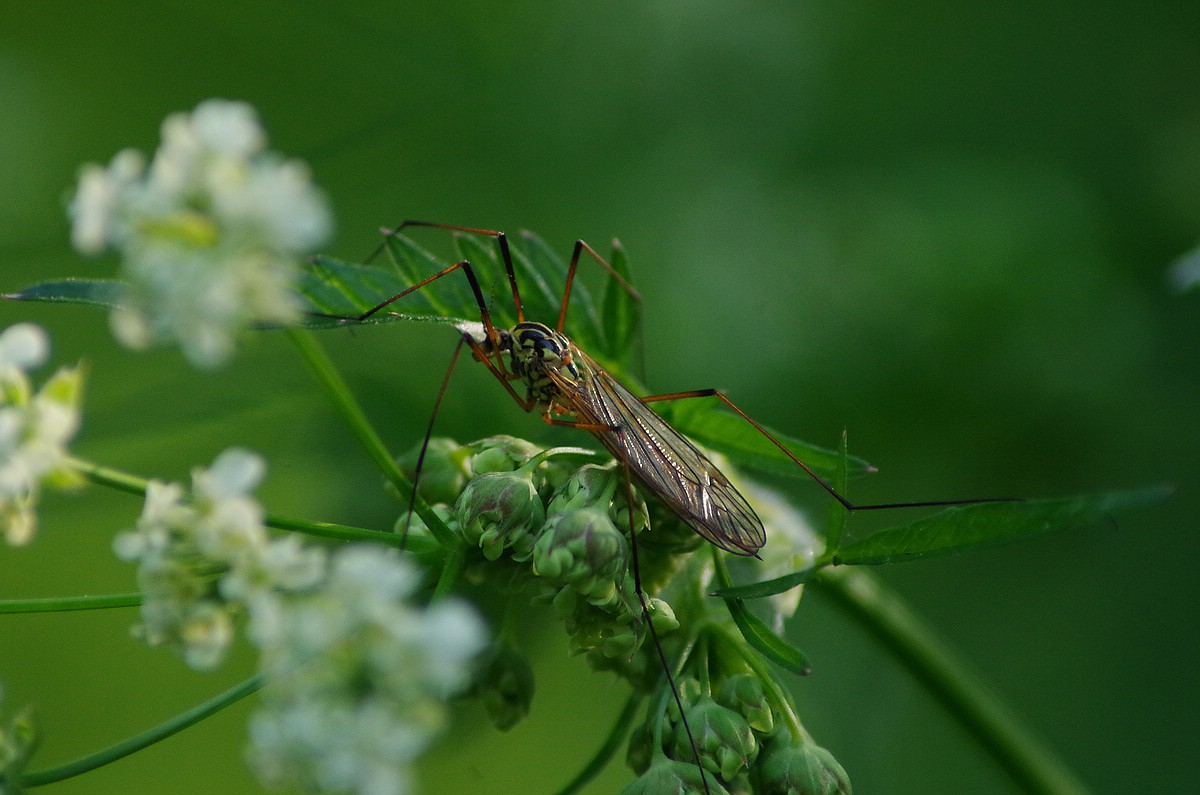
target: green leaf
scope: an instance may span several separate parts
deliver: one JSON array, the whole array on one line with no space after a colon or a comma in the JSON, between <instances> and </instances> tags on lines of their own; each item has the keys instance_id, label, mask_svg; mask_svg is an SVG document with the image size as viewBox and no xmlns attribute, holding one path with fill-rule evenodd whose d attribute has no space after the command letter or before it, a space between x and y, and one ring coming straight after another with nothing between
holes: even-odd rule
<instances>
[{"instance_id":1,"label":"green leaf","mask_svg":"<svg viewBox=\"0 0 1200 795\"><path fill-rule=\"evenodd\" d=\"M675 427L702 445L726 455L735 464L767 473L806 478L810 476L748 422L735 414L719 409L717 398L709 400L692 399L672 401L662 414ZM836 477L841 456L836 452L814 446L769 429L770 433L820 476L827 479ZM868 463L851 455L846 462L847 476L858 477L876 471Z\"/></svg>"},{"instance_id":2,"label":"green leaf","mask_svg":"<svg viewBox=\"0 0 1200 795\"><path fill-rule=\"evenodd\" d=\"M308 325L316 329L341 324L462 260L470 261L495 325L509 328L517 322L510 284L495 240L485 235L455 233L455 261L440 258L403 235L387 235L379 250L387 256L381 263L355 264L325 256L312 257L304 266L299 290L306 300L308 311L336 318L314 318ZM534 234L526 232L508 241L526 320L557 326L568 264ZM480 308L464 273L450 272L396 301L367 322L419 320L453 323L480 322ZM597 351L605 364L613 360L606 352L605 337L596 308L585 286L578 281L573 284L566 331L585 351Z\"/></svg>"},{"instance_id":3,"label":"green leaf","mask_svg":"<svg viewBox=\"0 0 1200 795\"><path fill-rule=\"evenodd\" d=\"M70 278L39 283L2 297L12 300L57 303L73 303L111 309L120 305L126 288L124 284L116 280Z\"/></svg>"},{"instance_id":4,"label":"green leaf","mask_svg":"<svg viewBox=\"0 0 1200 795\"><path fill-rule=\"evenodd\" d=\"M1111 519L1115 513L1141 508L1163 501L1171 494L1170 489L1157 488L1148 490L1114 492L1070 498L982 504L949 508L933 516L902 526L883 530L839 550L832 561L839 564L880 564L942 555L1014 541L1056 531L1085 528Z\"/></svg>"},{"instance_id":5,"label":"green leaf","mask_svg":"<svg viewBox=\"0 0 1200 795\"><path fill-rule=\"evenodd\" d=\"M760 619L748 610L744 603L740 599L726 598L726 604L735 623L746 640L765 657L776 664L793 673L803 676L811 673L811 665L803 653L789 644L777 635Z\"/></svg>"},{"instance_id":6,"label":"green leaf","mask_svg":"<svg viewBox=\"0 0 1200 795\"><path fill-rule=\"evenodd\" d=\"M723 598L746 599L762 598L787 591L806 583L820 570L821 566L817 565L809 568L800 570L780 577L749 584L718 589L711 594Z\"/></svg>"},{"instance_id":7,"label":"green leaf","mask_svg":"<svg viewBox=\"0 0 1200 795\"><path fill-rule=\"evenodd\" d=\"M422 313L426 311L446 317L454 316L479 320L479 309L464 272L448 274L431 282L402 299L398 310L404 312L410 306ZM376 267L390 266L400 277L404 287L409 287L436 275L452 263L436 256L405 236L387 235L382 247L386 257L385 263L377 263ZM389 296L377 296L377 301Z\"/></svg>"},{"instance_id":8,"label":"green leaf","mask_svg":"<svg viewBox=\"0 0 1200 795\"><path fill-rule=\"evenodd\" d=\"M831 500L829 507L829 521L825 535L826 550L836 550L840 547L845 531L846 522L849 512L843 505L836 501ZM840 440L838 455L838 465L831 484L838 494L847 497L847 470L849 457L848 450L848 433L844 428Z\"/></svg>"},{"instance_id":9,"label":"green leaf","mask_svg":"<svg viewBox=\"0 0 1200 795\"><path fill-rule=\"evenodd\" d=\"M306 311L343 317L354 317L370 309L386 298L401 292L408 284L401 276L391 270L379 267L354 264L328 257L320 256L311 259L303 268L298 290L307 302ZM405 316L412 318L426 318L434 313L427 301L423 304L418 300L399 306L392 306L362 322L373 323L391 322ZM342 325L335 320L313 319L312 326Z\"/></svg>"},{"instance_id":10,"label":"green leaf","mask_svg":"<svg viewBox=\"0 0 1200 795\"><path fill-rule=\"evenodd\" d=\"M630 370L641 330L641 307L640 296L635 295L615 278L610 277L606 282L601 306L602 326L604 337L604 351L610 360L621 364L624 370ZM614 239L609 263L613 269L628 285L632 285L632 277L627 255L620 242Z\"/></svg>"}]
</instances>

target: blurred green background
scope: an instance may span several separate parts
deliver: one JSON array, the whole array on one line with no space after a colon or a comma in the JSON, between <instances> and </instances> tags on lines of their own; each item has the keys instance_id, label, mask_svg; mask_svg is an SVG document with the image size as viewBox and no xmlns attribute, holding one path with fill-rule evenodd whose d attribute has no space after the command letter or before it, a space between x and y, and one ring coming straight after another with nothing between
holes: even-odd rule
<instances>
[{"instance_id":1,"label":"blurred green background","mask_svg":"<svg viewBox=\"0 0 1200 795\"><path fill-rule=\"evenodd\" d=\"M852 449L882 471L853 490L862 502L984 495L1049 496L1170 482L1179 487L1170 503L1096 530L881 571L1097 792L1184 792L1195 784L1197 616L1200 293L1173 294L1165 272L1200 236L1200 3L1163 3L561 2L449 3L3 3L0 18L0 290L56 275L110 275L112 261L83 261L68 248L64 205L79 166L132 146L151 151L163 116L215 96L247 100L259 108L277 150L309 160L339 219L332 254L359 259L375 245L377 227L410 217L537 232L566 251L575 238L624 241L645 299L647 380L654 391L720 386L762 422L826 446L848 427ZM395 506L374 490L378 480L280 334L254 335L233 366L213 376L190 373L171 350L138 356L116 348L100 312L3 304L0 324L32 318L50 328L60 363L86 358L92 367L79 454L145 475L178 478L233 443L266 452L272 471L260 495L277 512L386 527ZM859 793L1012 793L1012 784L901 669L815 591L792 626L816 670L793 687L808 727L845 765ZM213 674L191 674L167 651L147 651L128 638L131 610L88 614L0 617L0 675L7 708L34 703L45 734L36 768L58 763L136 732L241 679L253 664L244 653ZM453 731L422 768L421 792L553 792L597 748L626 690L565 656L561 633L549 613L526 638L538 651L539 694L530 720L505 736L484 727L474 707L457 713ZM34 545L0 551L0 598L130 590L133 570L111 559L110 537L138 513L137 500L92 489L77 497L50 497ZM322 336L397 451L419 439L454 338L446 329L394 325ZM241 760L246 704L55 792L258 792ZM438 429L464 440L500 431L546 437L479 368L459 368ZM618 762L590 792L616 791L630 776ZM793 493L825 516L819 494L797 481Z\"/></svg>"}]
</instances>

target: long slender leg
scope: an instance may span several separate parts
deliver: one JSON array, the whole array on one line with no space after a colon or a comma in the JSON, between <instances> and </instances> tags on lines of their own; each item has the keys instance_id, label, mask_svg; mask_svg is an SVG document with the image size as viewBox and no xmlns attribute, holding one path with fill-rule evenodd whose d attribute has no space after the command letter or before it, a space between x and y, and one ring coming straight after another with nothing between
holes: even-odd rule
<instances>
[{"instance_id":1,"label":"long slender leg","mask_svg":"<svg viewBox=\"0 0 1200 795\"><path fill-rule=\"evenodd\" d=\"M506 270L519 323L524 321L524 312L514 271L510 249L506 233L501 231L420 220L406 220L392 228L382 230L386 236L393 237L398 235L404 228L413 226L448 230L493 237L497 242ZM372 259L382 251L385 243L381 243L368 260ZM481 299L481 295L476 287L476 294L482 309L484 305Z\"/></svg>"},{"instance_id":2,"label":"long slender leg","mask_svg":"<svg viewBox=\"0 0 1200 795\"><path fill-rule=\"evenodd\" d=\"M632 298L640 304L642 299L640 293L585 241L578 239L575 244L566 277L563 295L560 306L560 312L556 328L561 333L564 328L571 292L579 259L582 251L586 250L591 256L596 261L627 291Z\"/></svg>"},{"instance_id":3,"label":"long slender leg","mask_svg":"<svg viewBox=\"0 0 1200 795\"><path fill-rule=\"evenodd\" d=\"M510 247L506 233L502 231L436 222L408 219L391 228L382 230L389 236L396 236L406 227L425 227L488 236L496 240L511 290L518 322L525 322L524 313ZM585 251L640 305L642 299L640 293L618 272L584 240L576 239L566 276L556 329L563 332L572 289L581 254ZM384 249L382 244L371 254L371 260ZM472 286L476 291L477 298L481 297L472 274ZM365 313L367 317L382 306ZM383 305L400 297L395 296ZM484 307L482 299L479 306Z\"/></svg>"},{"instance_id":4,"label":"long slender leg","mask_svg":"<svg viewBox=\"0 0 1200 795\"><path fill-rule=\"evenodd\" d=\"M648 396L639 399L644 403L710 397L716 397L758 431L798 466L848 511L877 510L900 508L933 507L972 504L991 502L1009 502L1020 501L1013 498L982 498L890 503L861 505L852 503L809 467L806 463L793 453L758 422L739 407L721 391L716 389L703 389Z\"/></svg>"},{"instance_id":5,"label":"long slender leg","mask_svg":"<svg viewBox=\"0 0 1200 795\"><path fill-rule=\"evenodd\" d=\"M706 795L711 793L708 783L707 774L701 763L697 744L686 715L683 703L671 671L671 667L652 621L645 593L642 589L633 509L634 501L634 493L632 481L628 467L622 467L628 509L630 546L633 578L644 621L649 632L669 687L691 747L695 763L700 772Z\"/></svg>"},{"instance_id":6,"label":"long slender leg","mask_svg":"<svg viewBox=\"0 0 1200 795\"><path fill-rule=\"evenodd\" d=\"M463 260L453 264L380 302L359 315L352 316L313 312L311 316L330 318L354 322L361 322L368 319L404 297L460 269L466 277L476 300L485 332L493 347L499 345L499 335L492 320L472 265L469 261Z\"/></svg>"},{"instance_id":7,"label":"long slender leg","mask_svg":"<svg viewBox=\"0 0 1200 795\"><path fill-rule=\"evenodd\" d=\"M455 348L448 366L431 413L416 462L409 501L409 506L401 536L401 549L406 546L407 536L416 500L418 485L423 468L425 457L432 434L436 418L449 385L450 379L462 349L464 340L468 338L464 335L459 340Z\"/></svg>"}]
</instances>

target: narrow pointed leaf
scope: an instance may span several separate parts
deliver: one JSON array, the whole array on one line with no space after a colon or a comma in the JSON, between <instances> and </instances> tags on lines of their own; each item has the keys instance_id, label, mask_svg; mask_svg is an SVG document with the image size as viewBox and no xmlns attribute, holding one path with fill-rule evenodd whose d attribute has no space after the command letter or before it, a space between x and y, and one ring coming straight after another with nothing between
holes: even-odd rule
<instances>
[{"instance_id":1,"label":"narrow pointed leaf","mask_svg":"<svg viewBox=\"0 0 1200 795\"><path fill-rule=\"evenodd\" d=\"M781 593L806 583L818 572L821 566L814 566L772 579L749 584L718 589L711 594L723 598L744 599L761 598Z\"/></svg>"},{"instance_id":2,"label":"narrow pointed leaf","mask_svg":"<svg viewBox=\"0 0 1200 795\"><path fill-rule=\"evenodd\" d=\"M1113 492L1080 497L1005 503L989 503L949 508L933 516L902 526L884 530L840 549L833 561L839 564L880 564L948 554L1010 542L1052 532L1084 528L1112 520L1116 513L1145 507L1162 501L1170 495L1170 489L1157 488L1146 490Z\"/></svg>"},{"instance_id":3,"label":"narrow pointed leaf","mask_svg":"<svg viewBox=\"0 0 1200 795\"><path fill-rule=\"evenodd\" d=\"M829 507L829 519L825 542L827 550L837 550L844 537L846 523L849 512L845 507L835 500L831 500ZM848 498L848 433L844 428L840 438L838 464L831 486L844 497Z\"/></svg>"},{"instance_id":4,"label":"narrow pointed leaf","mask_svg":"<svg viewBox=\"0 0 1200 795\"><path fill-rule=\"evenodd\" d=\"M606 281L601 307L604 342L604 350L609 359L620 363L625 371L630 369L641 325L641 301L616 279L610 276ZM629 284L633 284L628 258L619 241L614 240L609 262L615 272Z\"/></svg>"},{"instance_id":5,"label":"narrow pointed leaf","mask_svg":"<svg viewBox=\"0 0 1200 795\"><path fill-rule=\"evenodd\" d=\"M102 279L81 279L70 278L35 284L15 292L4 295L6 299L23 301L79 304L112 309L120 304L126 288L121 281Z\"/></svg>"},{"instance_id":6,"label":"narrow pointed leaf","mask_svg":"<svg viewBox=\"0 0 1200 795\"><path fill-rule=\"evenodd\" d=\"M746 640L768 659L788 671L803 676L811 672L811 666L804 654L778 636L760 619L748 610L744 603L739 599L726 599L726 604L735 623Z\"/></svg>"}]
</instances>

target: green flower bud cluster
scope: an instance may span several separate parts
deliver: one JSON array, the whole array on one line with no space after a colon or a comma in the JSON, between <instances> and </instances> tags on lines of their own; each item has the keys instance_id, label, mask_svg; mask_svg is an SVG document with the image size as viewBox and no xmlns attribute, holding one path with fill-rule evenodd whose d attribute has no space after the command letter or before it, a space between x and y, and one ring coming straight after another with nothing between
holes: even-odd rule
<instances>
[{"instance_id":1,"label":"green flower bud cluster","mask_svg":"<svg viewBox=\"0 0 1200 795\"><path fill-rule=\"evenodd\" d=\"M846 772L829 751L818 745L806 736L796 740L785 733L779 733L767 741L760 756L758 767L764 795L848 795L852 790Z\"/></svg>"},{"instance_id":2,"label":"green flower bud cluster","mask_svg":"<svg viewBox=\"0 0 1200 795\"><path fill-rule=\"evenodd\" d=\"M546 449L502 435L463 446L447 439L430 440L425 456L418 489L441 519L475 551L466 557L464 575L473 582L501 583L512 595L531 587L535 603L550 604L564 624L573 654L585 654L593 669L614 671L642 692L656 692L659 705L631 735L627 762L640 775L624 793L769 793L776 795L850 793L847 777L836 761L806 735L783 691L759 669L738 659L755 652L723 628L729 620L720 601L706 598L708 556L686 555L703 544L696 534L657 502L649 505L628 486L618 463L580 465L581 449ZM534 689L531 667L506 630L476 669L474 692L497 727L507 731L527 715ZM668 656L686 654L678 684L682 710L674 701L649 635L651 626ZM632 573L631 529L636 534L643 591L639 594ZM411 536L429 533L416 516L401 517ZM402 466L415 467L417 451L401 459ZM681 614L693 634L677 633Z\"/></svg>"},{"instance_id":3,"label":"green flower bud cluster","mask_svg":"<svg viewBox=\"0 0 1200 795\"><path fill-rule=\"evenodd\" d=\"M411 479L416 475L417 464L420 459L421 467L417 493L426 502L432 505L443 503L454 504L469 480L486 473L514 471L544 450L525 440L505 435L497 435L464 445L445 437L430 437L422 459L419 445L399 457L397 463L404 474ZM407 502L409 494L396 495ZM550 475L548 467L543 475ZM388 489L395 491L389 483Z\"/></svg>"},{"instance_id":4,"label":"green flower bud cluster","mask_svg":"<svg viewBox=\"0 0 1200 795\"><path fill-rule=\"evenodd\" d=\"M724 678L714 687L707 670L702 670L700 678L690 676L678 682L678 690L683 709L682 714L673 699L660 697L664 714L648 716L650 723L635 730L630 738L627 762L641 776L633 786L658 781L689 764L697 778L701 767L706 773L710 792L752 792L768 795L838 795L852 792L847 775L830 753L813 742L795 718L790 704L772 704L761 678L750 672L735 673ZM669 788L665 791L704 792L703 784L694 790ZM625 793L651 791L626 788ZM700 769L695 763L698 754Z\"/></svg>"},{"instance_id":5,"label":"green flower bud cluster","mask_svg":"<svg viewBox=\"0 0 1200 795\"><path fill-rule=\"evenodd\" d=\"M587 654L594 667L615 671L637 684L653 684L661 667L656 658L639 653L648 631L631 570L630 530L640 534L650 526L648 506L638 493L627 488L624 475L616 463L578 465L585 452L574 448L544 449L512 437L498 436L465 445L443 438L430 439L423 458L417 490L449 527L480 553L467 559L467 576L474 581L504 582L512 589L534 584L536 601L551 604L565 624L573 653ZM655 630L663 636L680 626L670 605L663 600L647 597L647 608ZM407 531L410 538L429 534L418 516L405 514L397 523L397 532ZM420 456L417 448L397 460L411 475Z\"/></svg>"}]
</instances>

